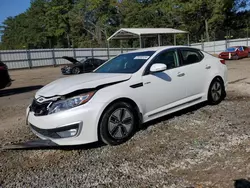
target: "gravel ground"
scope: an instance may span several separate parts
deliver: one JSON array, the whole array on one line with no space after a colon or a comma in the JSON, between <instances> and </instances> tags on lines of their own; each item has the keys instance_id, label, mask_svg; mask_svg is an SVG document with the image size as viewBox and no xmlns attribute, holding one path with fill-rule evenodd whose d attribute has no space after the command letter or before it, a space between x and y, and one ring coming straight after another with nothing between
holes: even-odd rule
<instances>
[{"instance_id":1,"label":"gravel ground","mask_svg":"<svg viewBox=\"0 0 250 188\"><path fill-rule=\"evenodd\" d=\"M82 146L59 149L27 150L0 150L0 187L156 187L179 188L193 187L202 188L208 187L219 188L232 188L235 179L243 178L250 179L250 110L250 59L243 60L227 62L229 71L229 82L227 98L220 104L216 106L210 106L202 104L162 118L146 124L131 140L122 145L112 147L96 143ZM40 68L42 69L10 71L12 78L16 80L10 88L0 91L0 141L2 145L30 140L36 138L25 124L25 109L30 102L36 90L45 84L61 76L58 68Z\"/></svg>"}]
</instances>

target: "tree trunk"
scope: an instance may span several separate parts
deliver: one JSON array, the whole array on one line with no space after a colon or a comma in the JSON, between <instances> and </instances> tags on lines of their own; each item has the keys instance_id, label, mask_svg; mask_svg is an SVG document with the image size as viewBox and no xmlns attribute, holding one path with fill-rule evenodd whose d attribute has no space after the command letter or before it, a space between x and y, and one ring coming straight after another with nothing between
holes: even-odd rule
<instances>
[{"instance_id":1,"label":"tree trunk","mask_svg":"<svg viewBox=\"0 0 250 188\"><path fill-rule=\"evenodd\" d=\"M208 21L206 19L205 22L206 36L207 42L211 41L210 40L208 28Z\"/></svg>"},{"instance_id":2,"label":"tree trunk","mask_svg":"<svg viewBox=\"0 0 250 188\"><path fill-rule=\"evenodd\" d=\"M67 43L69 49L70 47L70 40L69 33L65 34L67 35Z\"/></svg>"}]
</instances>

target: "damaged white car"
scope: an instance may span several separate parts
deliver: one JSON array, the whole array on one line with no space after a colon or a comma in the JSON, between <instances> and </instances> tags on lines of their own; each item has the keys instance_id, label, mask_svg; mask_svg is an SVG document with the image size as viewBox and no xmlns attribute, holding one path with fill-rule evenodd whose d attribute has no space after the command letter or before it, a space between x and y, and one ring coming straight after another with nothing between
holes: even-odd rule
<instances>
[{"instance_id":1,"label":"damaged white car","mask_svg":"<svg viewBox=\"0 0 250 188\"><path fill-rule=\"evenodd\" d=\"M45 86L37 92L32 103L27 109L27 122L33 132L42 139L49 140L59 145L77 145L95 142L99 140L107 144L114 145L120 144L126 141L132 137L141 124L157 118L207 100L211 104L217 104L221 102L226 95L225 88L227 84L227 68L224 60L219 59L211 55L194 48L179 46L173 46L171 47L161 47L142 49L124 54L119 55L103 64L92 73L85 74L59 79Z\"/></svg>"}]
</instances>

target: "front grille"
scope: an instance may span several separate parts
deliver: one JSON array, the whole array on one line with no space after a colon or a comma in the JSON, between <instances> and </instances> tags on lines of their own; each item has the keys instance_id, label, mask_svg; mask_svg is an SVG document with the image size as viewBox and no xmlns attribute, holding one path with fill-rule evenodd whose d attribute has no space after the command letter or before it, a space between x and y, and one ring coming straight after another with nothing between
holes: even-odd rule
<instances>
[{"instance_id":1,"label":"front grille","mask_svg":"<svg viewBox=\"0 0 250 188\"><path fill-rule=\"evenodd\" d=\"M33 114L36 116L40 116L47 115L48 113L48 108L49 104L53 101L48 101L41 103L39 103L34 99L30 107L30 111L35 113Z\"/></svg>"},{"instance_id":2,"label":"front grille","mask_svg":"<svg viewBox=\"0 0 250 188\"><path fill-rule=\"evenodd\" d=\"M55 138L61 138L54 130L40 129L40 128L33 126L35 125L30 124L31 129L32 129L36 132L46 137Z\"/></svg>"}]
</instances>

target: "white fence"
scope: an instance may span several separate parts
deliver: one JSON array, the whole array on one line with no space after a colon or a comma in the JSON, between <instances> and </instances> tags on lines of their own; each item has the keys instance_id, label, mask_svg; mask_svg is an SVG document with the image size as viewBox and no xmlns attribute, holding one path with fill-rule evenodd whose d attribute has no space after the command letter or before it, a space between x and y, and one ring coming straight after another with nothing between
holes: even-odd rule
<instances>
[{"instance_id":1,"label":"white fence","mask_svg":"<svg viewBox=\"0 0 250 188\"><path fill-rule=\"evenodd\" d=\"M250 38L243 38L241 39L236 39L216 41L200 43L197 43L191 44L191 46L196 48L201 49L209 53L216 54L218 54L223 51L227 48L231 46L250 46Z\"/></svg>"},{"instance_id":2,"label":"white fence","mask_svg":"<svg viewBox=\"0 0 250 188\"><path fill-rule=\"evenodd\" d=\"M82 58L89 57L93 57L101 59L107 59L115 56L121 53L122 53L133 50L135 49L130 48L122 48L124 49L116 48L111 48L108 50L105 48L68 48L64 49L45 49L23 50L8 50L0 51L0 60L4 62L10 68L8 69L13 69L28 68L46 66L54 66L67 63L68 62L61 57L64 56L68 56L73 57L79 60Z\"/></svg>"},{"instance_id":3,"label":"white fence","mask_svg":"<svg viewBox=\"0 0 250 188\"><path fill-rule=\"evenodd\" d=\"M107 59L115 56L121 53L129 51L134 50L133 48L110 48L109 50L105 48L68 48L64 49L45 49L23 50L10 50L0 51L0 60L7 64L10 70L11 69L30 68L34 67L49 66L54 66L67 63L67 61L61 58L63 56L70 56L80 60L81 58L88 57L93 57L103 59ZM247 41L247 37L242 39L227 40L208 42L191 44L190 46L206 51L210 53L217 54L223 51L228 47L233 46L250 46L250 37Z\"/></svg>"}]
</instances>

